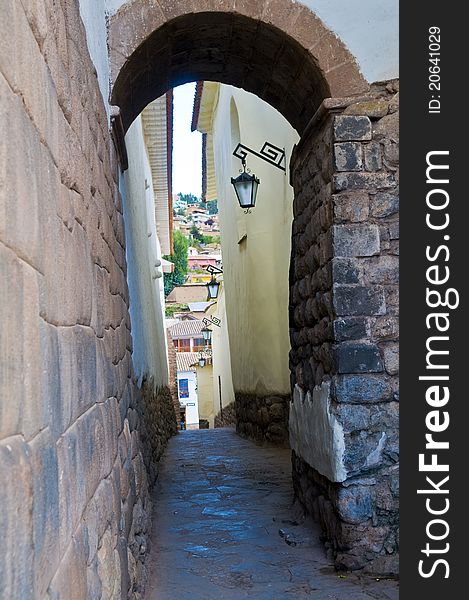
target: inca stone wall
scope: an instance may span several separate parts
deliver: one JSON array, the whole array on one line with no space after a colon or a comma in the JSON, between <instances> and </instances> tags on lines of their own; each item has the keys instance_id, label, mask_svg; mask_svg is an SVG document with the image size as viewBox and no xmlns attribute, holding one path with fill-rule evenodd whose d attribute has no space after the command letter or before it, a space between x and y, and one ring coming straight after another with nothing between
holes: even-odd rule
<instances>
[{"instance_id":1,"label":"inca stone wall","mask_svg":"<svg viewBox=\"0 0 469 600\"><path fill-rule=\"evenodd\" d=\"M268 443L288 447L288 412L290 401L290 396L270 395L272 396L261 396L236 392L235 397L236 423L236 431L242 436L256 441L262 443Z\"/></svg>"},{"instance_id":2,"label":"inca stone wall","mask_svg":"<svg viewBox=\"0 0 469 600\"><path fill-rule=\"evenodd\" d=\"M231 402L231 403L224 407L223 408L223 414L220 412L217 413L214 419L214 428L221 428L225 427L236 426L236 413L235 402Z\"/></svg>"},{"instance_id":3,"label":"inca stone wall","mask_svg":"<svg viewBox=\"0 0 469 600\"><path fill-rule=\"evenodd\" d=\"M75 0L16 1L3 2L0 23L0 108L2 136L0 142L2 209L0 213L1 346L0 401L0 529L3 541L0 562L2 598L82 600L86 598L139 598L145 578L144 563L149 523L148 476L143 462L157 459L163 441L172 431L168 393L138 390L133 382L122 206L117 185L118 169L110 140L107 117ZM168 415L147 431L160 437L160 448L154 452L142 446L138 432L141 413L149 412L153 401L157 403L155 418Z\"/></svg>"},{"instance_id":4,"label":"inca stone wall","mask_svg":"<svg viewBox=\"0 0 469 600\"><path fill-rule=\"evenodd\" d=\"M290 306L292 387L294 391L290 414L290 440L293 451L293 475L296 494L303 504L322 524L338 567L389 573L397 572L398 466L398 257L399 252L398 189L398 83L394 81L387 84L375 85L370 96L360 99L326 100L296 150L291 163L292 182L295 189Z\"/></svg>"}]
</instances>

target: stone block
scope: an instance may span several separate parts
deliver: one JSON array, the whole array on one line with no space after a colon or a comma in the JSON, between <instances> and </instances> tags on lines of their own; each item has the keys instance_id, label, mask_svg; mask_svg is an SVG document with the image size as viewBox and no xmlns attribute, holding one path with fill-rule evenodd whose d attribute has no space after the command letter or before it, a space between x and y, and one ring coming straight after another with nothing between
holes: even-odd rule
<instances>
[{"instance_id":1,"label":"stone block","mask_svg":"<svg viewBox=\"0 0 469 600\"><path fill-rule=\"evenodd\" d=\"M399 260L398 256L382 255L370 258L365 258L360 261L360 279L363 283L372 284L380 284L387 285L399 283Z\"/></svg>"},{"instance_id":2,"label":"stone block","mask_svg":"<svg viewBox=\"0 0 469 600\"><path fill-rule=\"evenodd\" d=\"M332 275L333 281L337 284L355 284L360 282L359 275L360 277L360 270L359 265L356 260L348 258L333 258L332 263Z\"/></svg>"},{"instance_id":3,"label":"stone block","mask_svg":"<svg viewBox=\"0 0 469 600\"><path fill-rule=\"evenodd\" d=\"M334 137L335 141L360 141L371 140L372 136L372 131L370 119L366 116L356 116L340 115L334 117Z\"/></svg>"},{"instance_id":4,"label":"stone block","mask_svg":"<svg viewBox=\"0 0 469 600\"><path fill-rule=\"evenodd\" d=\"M384 451L386 447L387 435L385 432L372 432L362 431L357 435L346 435L344 459L345 467L349 476L366 472L384 464Z\"/></svg>"},{"instance_id":5,"label":"stone block","mask_svg":"<svg viewBox=\"0 0 469 600\"><path fill-rule=\"evenodd\" d=\"M59 500L57 456L55 446L55 441L48 427L40 432L29 444L31 455L33 496L33 510L32 515L33 523L34 563L35 591L37 597L44 597L49 583L57 569L60 561L59 546Z\"/></svg>"},{"instance_id":6,"label":"stone block","mask_svg":"<svg viewBox=\"0 0 469 600\"><path fill-rule=\"evenodd\" d=\"M335 349L335 356L338 373L370 373L383 371L383 366L379 350L377 346L372 344L347 342L339 344Z\"/></svg>"},{"instance_id":7,"label":"stone block","mask_svg":"<svg viewBox=\"0 0 469 600\"><path fill-rule=\"evenodd\" d=\"M33 494L30 450L20 436L12 436L0 442L0 491L0 530L2 534L2 549L0 557L1 591L4 599L22 599L37 597L34 590L33 571L34 558L33 535Z\"/></svg>"},{"instance_id":8,"label":"stone block","mask_svg":"<svg viewBox=\"0 0 469 600\"><path fill-rule=\"evenodd\" d=\"M345 318L336 319L333 323L334 340L338 342L367 338L369 333L368 319L361 317L347 317Z\"/></svg>"},{"instance_id":9,"label":"stone block","mask_svg":"<svg viewBox=\"0 0 469 600\"><path fill-rule=\"evenodd\" d=\"M70 537L68 548L64 550L59 568L52 580L47 591L48 597L52 600L60 600L65 597L68 600L82 600L87 597L87 571L86 532L84 527L80 526L74 533L73 537Z\"/></svg>"},{"instance_id":10,"label":"stone block","mask_svg":"<svg viewBox=\"0 0 469 600\"><path fill-rule=\"evenodd\" d=\"M369 429L371 421L371 413L370 406L363 405L339 403L335 405L334 414L341 425L343 427L344 433L351 433Z\"/></svg>"},{"instance_id":11,"label":"stone block","mask_svg":"<svg viewBox=\"0 0 469 600\"><path fill-rule=\"evenodd\" d=\"M356 192L345 193L336 194L332 196L334 216L335 222L361 222L367 220L369 213L369 200L367 192L358 191Z\"/></svg>"},{"instance_id":12,"label":"stone block","mask_svg":"<svg viewBox=\"0 0 469 600\"><path fill-rule=\"evenodd\" d=\"M380 144L376 142L371 142L364 146L364 157L365 169L368 171L378 171L382 168L382 164L381 149Z\"/></svg>"},{"instance_id":13,"label":"stone block","mask_svg":"<svg viewBox=\"0 0 469 600\"><path fill-rule=\"evenodd\" d=\"M379 141L387 139L392 140L395 142L399 142L399 112L395 112L388 115L379 120L374 127L373 132L373 139Z\"/></svg>"},{"instance_id":14,"label":"stone block","mask_svg":"<svg viewBox=\"0 0 469 600\"><path fill-rule=\"evenodd\" d=\"M399 348L398 344L394 343L388 343L383 346L384 365L386 372L392 375L398 374L399 370Z\"/></svg>"},{"instance_id":15,"label":"stone block","mask_svg":"<svg viewBox=\"0 0 469 600\"><path fill-rule=\"evenodd\" d=\"M371 100L358 102L347 107L344 111L343 115L356 115L358 116L363 115L367 116L371 119L378 119L384 117L388 112L389 105L386 100L378 99L369 99Z\"/></svg>"},{"instance_id":16,"label":"stone block","mask_svg":"<svg viewBox=\"0 0 469 600\"><path fill-rule=\"evenodd\" d=\"M372 335L374 339L383 340L387 339L392 340L398 338L399 334L399 323L397 317L389 316L384 316L376 319L372 327Z\"/></svg>"},{"instance_id":17,"label":"stone block","mask_svg":"<svg viewBox=\"0 0 469 600\"><path fill-rule=\"evenodd\" d=\"M83 516L83 520L87 533L87 561L89 565L96 556L99 544L109 523L115 531L118 527L120 516L119 512L114 511L117 504L114 497L115 491L109 479L104 479L99 484L93 497L87 506ZM120 510L120 497L118 506Z\"/></svg>"},{"instance_id":18,"label":"stone block","mask_svg":"<svg viewBox=\"0 0 469 600\"><path fill-rule=\"evenodd\" d=\"M374 495L372 486L355 485L348 487L340 487L337 500L337 509L341 519L348 523L355 524L364 522L371 518L374 508Z\"/></svg>"},{"instance_id":19,"label":"stone block","mask_svg":"<svg viewBox=\"0 0 469 600\"><path fill-rule=\"evenodd\" d=\"M48 405L41 404L41 380L43 374L41 368L41 340L40 335L38 273L26 263L18 259L13 252L0 244L0 280L9 284L2 286L2 300L0 304L0 316L2 324L0 331L0 348L2 359L0 367L0 397L8 400L0 403L0 437L6 437L22 432L28 440L47 425L49 416Z\"/></svg>"},{"instance_id":20,"label":"stone block","mask_svg":"<svg viewBox=\"0 0 469 600\"><path fill-rule=\"evenodd\" d=\"M346 172L342 173L334 174L332 180L332 187L334 192L349 190L366 190L371 191L386 189L395 187L397 183L394 174L382 172Z\"/></svg>"},{"instance_id":21,"label":"stone block","mask_svg":"<svg viewBox=\"0 0 469 600\"><path fill-rule=\"evenodd\" d=\"M116 546L117 539L115 542L108 527L100 541L100 546L98 550L98 574L102 584L102 592L104 598L121 598L121 572L119 551Z\"/></svg>"},{"instance_id":22,"label":"stone block","mask_svg":"<svg viewBox=\"0 0 469 600\"><path fill-rule=\"evenodd\" d=\"M399 196L388 192L378 192L378 193L370 195L370 212L373 217L384 218L393 215L399 211Z\"/></svg>"},{"instance_id":23,"label":"stone block","mask_svg":"<svg viewBox=\"0 0 469 600\"><path fill-rule=\"evenodd\" d=\"M333 254L337 257L355 257L372 256L380 252L380 233L378 225L367 225L346 224L342 225L333 225Z\"/></svg>"},{"instance_id":24,"label":"stone block","mask_svg":"<svg viewBox=\"0 0 469 600\"><path fill-rule=\"evenodd\" d=\"M347 285L336 284L333 288L333 305L337 316L363 316L384 315L386 312L386 303L383 288L375 285L373 286Z\"/></svg>"},{"instance_id":25,"label":"stone block","mask_svg":"<svg viewBox=\"0 0 469 600\"><path fill-rule=\"evenodd\" d=\"M368 404L373 403L388 402L393 400L393 392L391 384L386 378L378 375L360 375L346 374L333 377L333 397L336 402L352 404Z\"/></svg>"},{"instance_id":26,"label":"stone block","mask_svg":"<svg viewBox=\"0 0 469 600\"><path fill-rule=\"evenodd\" d=\"M62 409L62 431L66 430L74 421L97 401L97 395L96 383L97 379L96 370L96 339L92 328L77 326L75 327L59 328L58 333L60 368L60 377L63 402Z\"/></svg>"},{"instance_id":27,"label":"stone block","mask_svg":"<svg viewBox=\"0 0 469 600\"><path fill-rule=\"evenodd\" d=\"M361 171L363 166L362 149L362 144L358 142L343 142L334 144L334 167L336 171Z\"/></svg>"}]
</instances>

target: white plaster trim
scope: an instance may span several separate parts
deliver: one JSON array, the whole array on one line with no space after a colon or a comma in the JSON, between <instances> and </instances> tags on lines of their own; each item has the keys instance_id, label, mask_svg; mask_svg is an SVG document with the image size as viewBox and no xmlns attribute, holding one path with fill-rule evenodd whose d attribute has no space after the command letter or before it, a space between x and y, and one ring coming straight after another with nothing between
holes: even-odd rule
<instances>
[{"instance_id":1,"label":"white plaster trim","mask_svg":"<svg viewBox=\"0 0 469 600\"><path fill-rule=\"evenodd\" d=\"M290 444L292 449L313 468L333 482L342 482L347 478L347 474L344 463L345 441L343 427L330 411L330 385L328 382L314 388L312 396L309 390L306 395L298 385L295 386L289 419Z\"/></svg>"}]
</instances>

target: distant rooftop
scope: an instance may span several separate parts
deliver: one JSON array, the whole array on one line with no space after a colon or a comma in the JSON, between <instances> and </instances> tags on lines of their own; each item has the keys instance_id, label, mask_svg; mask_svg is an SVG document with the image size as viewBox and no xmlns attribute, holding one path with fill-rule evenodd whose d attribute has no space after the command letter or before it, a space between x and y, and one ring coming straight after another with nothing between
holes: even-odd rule
<instances>
[{"instance_id":1,"label":"distant rooftop","mask_svg":"<svg viewBox=\"0 0 469 600\"><path fill-rule=\"evenodd\" d=\"M192 336L201 334L202 330L205 326L203 322L197 319L191 320L183 320L178 322L170 327L170 332L173 339L185 336Z\"/></svg>"},{"instance_id":2,"label":"distant rooftop","mask_svg":"<svg viewBox=\"0 0 469 600\"><path fill-rule=\"evenodd\" d=\"M199 358L199 352L176 352L176 357L177 371L180 372L195 371L195 366L198 362ZM207 359L211 356L203 352L203 357Z\"/></svg>"}]
</instances>

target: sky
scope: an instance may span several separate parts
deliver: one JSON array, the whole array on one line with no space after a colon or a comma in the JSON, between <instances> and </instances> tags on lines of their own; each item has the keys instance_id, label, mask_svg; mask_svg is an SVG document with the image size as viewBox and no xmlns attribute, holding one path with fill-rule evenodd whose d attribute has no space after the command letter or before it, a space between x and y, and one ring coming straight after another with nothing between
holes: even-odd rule
<instances>
[{"instance_id":1,"label":"sky","mask_svg":"<svg viewBox=\"0 0 469 600\"><path fill-rule=\"evenodd\" d=\"M191 132L192 114L196 83L189 83L174 89L174 114L173 137L173 193L193 193L199 198L201 194L202 172L202 135L198 132Z\"/></svg>"}]
</instances>

